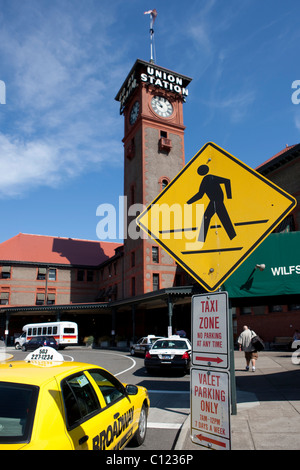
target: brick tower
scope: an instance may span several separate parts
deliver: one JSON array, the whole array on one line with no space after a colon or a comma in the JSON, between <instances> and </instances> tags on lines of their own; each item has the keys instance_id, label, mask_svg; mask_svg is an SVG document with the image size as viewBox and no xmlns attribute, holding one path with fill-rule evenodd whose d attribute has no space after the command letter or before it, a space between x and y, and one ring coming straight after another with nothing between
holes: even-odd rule
<instances>
[{"instance_id":1,"label":"brick tower","mask_svg":"<svg viewBox=\"0 0 300 470\"><path fill-rule=\"evenodd\" d=\"M177 266L173 259L166 253L153 241L140 232L134 221L141 211L142 205L147 206L168 183L177 175L184 165L184 144L183 103L188 93L186 88L192 79L158 66L151 62L137 60L128 75L115 99L120 102L120 114L124 114L124 194L127 199L127 206L125 210L125 223L127 223L127 237L124 241L124 290L123 294L125 298L139 295L156 290L173 286L180 283L176 277Z\"/></svg>"}]
</instances>

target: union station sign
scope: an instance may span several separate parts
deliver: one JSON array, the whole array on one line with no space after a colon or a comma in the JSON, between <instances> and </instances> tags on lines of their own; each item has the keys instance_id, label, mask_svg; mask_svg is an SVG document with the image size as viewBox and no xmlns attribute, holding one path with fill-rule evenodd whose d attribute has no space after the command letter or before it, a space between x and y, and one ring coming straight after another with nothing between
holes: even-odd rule
<instances>
[{"instance_id":1,"label":"union station sign","mask_svg":"<svg viewBox=\"0 0 300 470\"><path fill-rule=\"evenodd\" d=\"M188 90L186 88L192 79L186 76L174 72L151 63L142 61L138 59L135 63L117 95L115 99L120 102L120 114L122 114L129 98L141 82L149 84L160 89L167 90L178 94L184 97L188 96Z\"/></svg>"}]
</instances>

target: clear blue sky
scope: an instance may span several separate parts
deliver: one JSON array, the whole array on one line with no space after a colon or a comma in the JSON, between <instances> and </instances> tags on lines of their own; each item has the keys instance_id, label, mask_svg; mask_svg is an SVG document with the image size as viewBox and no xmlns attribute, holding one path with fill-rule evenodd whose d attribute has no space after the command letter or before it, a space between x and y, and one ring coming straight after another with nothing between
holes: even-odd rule
<instances>
[{"instance_id":1,"label":"clear blue sky","mask_svg":"<svg viewBox=\"0 0 300 470\"><path fill-rule=\"evenodd\" d=\"M118 197L123 194L123 116L119 116L119 105L114 98L136 59L150 60L149 17L143 12L156 7L158 14L155 24L156 64L193 78L184 110L186 162L208 141L212 141L254 168L287 146L300 142L300 105L292 103L292 82L300 80L299 59L300 34L299 23L299 0L190 0L184 3L178 0L112 0L0 0L0 78L6 85L6 104L0 104L0 204L1 210L0 243L20 232L97 240L96 227L100 219L96 215L97 207L104 202L118 205Z\"/></svg>"}]
</instances>

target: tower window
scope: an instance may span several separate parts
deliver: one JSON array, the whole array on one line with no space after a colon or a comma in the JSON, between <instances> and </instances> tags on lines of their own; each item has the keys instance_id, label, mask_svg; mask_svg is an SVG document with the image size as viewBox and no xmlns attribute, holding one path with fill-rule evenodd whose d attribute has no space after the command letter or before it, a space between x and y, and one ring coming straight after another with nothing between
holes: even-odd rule
<instances>
[{"instance_id":1,"label":"tower window","mask_svg":"<svg viewBox=\"0 0 300 470\"><path fill-rule=\"evenodd\" d=\"M161 177L159 181L160 191L162 191L169 183L169 179L165 177Z\"/></svg>"},{"instance_id":2,"label":"tower window","mask_svg":"<svg viewBox=\"0 0 300 470\"><path fill-rule=\"evenodd\" d=\"M132 277L131 280L131 292L132 296L135 296L135 277Z\"/></svg>"},{"instance_id":3,"label":"tower window","mask_svg":"<svg viewBox=\"0 0 300 470\"><path fill-rule=\"evenodd\" d=\"M152 262L155 263L159 263L159 250L157 246L153 246L152 249Z\"/></svg>"},{"instance_id":4,"label":"tower window","mask_svg":"<svg viewBox=\"0 0 300 470\"><path fill-rule=\"evenodd\" d=\"M162 182L162 189L164 189L168 184L168 180L167 179L163 179Z\"/></svg>"},{"instance_id":5,"label":"tower window","mask_svg":"<svg viewBox=\"0 0 300 470\"><path fill-rule=\"evenodd\" d=\"M153 291L155 291L159 290L159 274L155 273L153 273L153 278L152 276L153 282Z\"/></svg>"}]
</instances>

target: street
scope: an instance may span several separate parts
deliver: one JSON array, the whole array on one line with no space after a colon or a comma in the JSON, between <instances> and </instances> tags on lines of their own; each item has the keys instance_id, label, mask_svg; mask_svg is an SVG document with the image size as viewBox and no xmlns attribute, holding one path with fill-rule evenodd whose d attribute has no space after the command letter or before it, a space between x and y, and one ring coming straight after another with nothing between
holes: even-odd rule
<instances>
[{"instance_id":1,"label":"street","mask_svg":"<svg viewBox=\"0 0 300 470\"><path fill-rule=\"evenodd\" d=\"M66 360L71 360L95 364L105 368L115 375L120 381L146 387L149 393L150 401L151 405L148 420L147 437L143 445L136 450L173 450L175 445L179 430L188 415L190 411L190 394L189 396L190 379L189 375L182 376L175 372L157 373L149 376L144 367L144 359L141 357L132 357L129 352L107 350L93 349L82 347L69 347L61 352ZM27 353L9 348L9 353L14 355L14 360L20 360L26 357ZM136 449L130 447L130 452Z\"/></svg>"},{"instance_id":2,"label":"street","mask_svg":"<svg viewBox=\"0 0 300 470\"><path fill-rule=\"evenodd\" d=\"M238 412L236 416L232 416L232 449L239 449L281 448L290 449L299 448L299 427L300 353L294 354L290 351L264 351L259 354L256 373L245 372L245 361L243 352L235 351L235 373L238 398ZM174 449L177 441L180 428L190 413L190 375L183 376L167 373L148 375L144 367L144 359L140 357L131 357L129 352L110 350L91 349L82 347L69 347L62 351L65 360L74 360L99 365L107 369L119 378L122 382L145 386L148 390L151 404L148 420L148 427L146 439L143 445L138 448L127 447L130 452L145 450L169 451ZM23 359L27 353L9 348L7 352L13 355L13 360ZM188 441L185 450L200 450L204 448ZM272 426L269 430L269 423L272 418ZM260 426L256 428L259 420Z\"/></svg>"}]
</instances>

